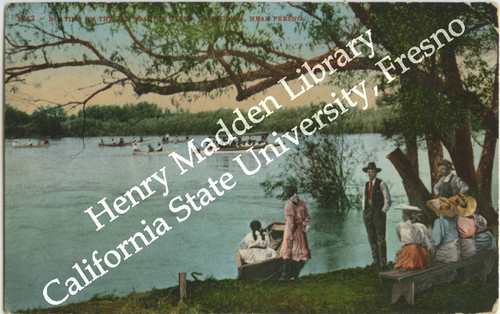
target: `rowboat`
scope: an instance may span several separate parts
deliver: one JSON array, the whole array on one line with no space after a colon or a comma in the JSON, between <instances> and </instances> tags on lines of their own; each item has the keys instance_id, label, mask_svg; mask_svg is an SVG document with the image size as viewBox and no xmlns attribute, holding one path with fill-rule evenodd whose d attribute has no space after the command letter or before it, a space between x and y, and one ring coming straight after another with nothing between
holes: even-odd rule
<instances>
[{"instance_id":1,"label":"rowboat","mask_svg":"<svg viewBox=\"0 0 500 314\"><path fill-rule=\"evenodd\" d=\"M162 138L162 143L166 143L164 144L171 143L183 143L188 142L192 139L187 136L183 139L179 139L177 136L175 139L169 139L171 138L167 135Z\"/></svg>"},{"instance_id":2,"label":"rowboat","mask_svg":"<svg viewBox=\"0 0 500 314\"><path fill-rule=\"evenodd\" d=\"M275 150L280 153L283 149L279 144L275 143L271 143L267 142L267 137L270 132L255 132L253 133L247 133L243 135L233 134L231 135L237 139L230 144L223 146L218 146L218 150L210 153L215 154L230 154L247 153L251 152L250 148L257 150L263 149L266 151L271 151ZM226 134L218 135L219 139L226 140L229 136ZM215 134L208 137L215 143L217 143ZM199 147L198 150L201 154L205 152L205 147ZM253 139L254 136L260 137L260 141L254 140Z\"/></svg>"},{"instance_id":3,"label":"rowboat","mask_svg":"<svg viewBox=\"0 0 500 314\"><path fill-rule=\"evenodd\" d=\"M101 141L98 145L101 147L115 147L130 146L134 144L134 143L138 145L147 145L155 143L153 139L150 140L140 141L135 141L119 143L111 143L107 144Z\"/></svg>"},{"instance_id":4,"label":"rowboat","mask_svg":"<svg viewBox=\"0 0 500 314\"><path fill-rule=\"evenodd\" d=\"M134 150L133 153L133 155L144 156L150 156L163 155L167 155L173 152L178 151L176 150L172 150L154 151L151 152L147 151L138 151Z\"/></svg>"},{"instance_id":5,"label":"rowboat","mask_svg":"<svg viewBox=\"0 0 500 314\"><path fill-rule=\"evenodd\" d=\"M16 139L13 143L13 147L20 148L35 148L46 147L50 147L50 142L47 140L46 140L42 143L38 144L24 145L19 145Z\"/></svg>"},{"instance_id":6,"label":"rowboat","mask_svg":"<svg viewBox=\"0 0 500 314\"><path fill-rule=\"evenodd\" d=\"M284 261L279 255L285 227L285 222L274 222L266 227L268 236L270 237L271 244L274 250L278 253L278 257L263 260L252 263L245 263L242 259L239 252L237 254L237 259L238 279L259 280L264 280L281 277Z\"/></svg>"}]
</instances>

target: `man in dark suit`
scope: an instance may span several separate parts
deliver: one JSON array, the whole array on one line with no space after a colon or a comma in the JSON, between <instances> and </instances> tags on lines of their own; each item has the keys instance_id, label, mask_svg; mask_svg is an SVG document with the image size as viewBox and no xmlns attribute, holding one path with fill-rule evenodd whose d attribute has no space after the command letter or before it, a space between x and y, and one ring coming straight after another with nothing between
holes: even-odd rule
<instances>
[{"instance_id":1,"label":"man in dark suit","mask_svg":"<svg viewBox=\"0 0 500 314\"><path fill-rule=\"evenodd\" d=\"M385 238L386 234L386 212L388 211L391 204L391 199L387 185L381 179L377 178L377 173L381 171L374 162L369 162L367 166L362 169L368 174L369 180L365 185L363 191L363 198L362 202L363 210L363 218L367 232L372 253L373 261L372 266L385 267L387 263L386 242Z\"/></svg>"}]
</instances>

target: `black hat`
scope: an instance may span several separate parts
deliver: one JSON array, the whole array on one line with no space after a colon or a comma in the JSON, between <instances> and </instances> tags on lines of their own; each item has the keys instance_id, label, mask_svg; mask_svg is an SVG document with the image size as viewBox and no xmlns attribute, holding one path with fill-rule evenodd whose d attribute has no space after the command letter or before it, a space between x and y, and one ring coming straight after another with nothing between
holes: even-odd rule
<instances>
[{"instance_id":1,"label":"black hat","mask_svg":"<svg viewBox=\"0 0 500 314\"><path fill-rule=\"evenodd\" d=\"M368 167L364 167L361 169L365 172L366 172L370 169L376 170L377 173L381 171L382 170L381 168L377 168L375 162L369 162L367 166Z\"/></svg>"},{"instance_id":2,"label":"black hat","mask_svg":"<svg viewBox=\"0 0 500 314\"><path fill-rule=\"evenodd\" d=\"M295 186L287 186L286 189L287 196L290 197L297 193L298 191L297 187Z\"/></svg>"},{"instance_id":3,"label":"black hat","mask_svg":"<svg viewBox=\"0 0 500 314\"><path fill-rule=\"evenodd\" d=\"M442 165L447 167L451 170L454 170L453 165L451 162L445 159L441 161L438 164L438 166L442 166Z\"/></svg>"}]
</instances>

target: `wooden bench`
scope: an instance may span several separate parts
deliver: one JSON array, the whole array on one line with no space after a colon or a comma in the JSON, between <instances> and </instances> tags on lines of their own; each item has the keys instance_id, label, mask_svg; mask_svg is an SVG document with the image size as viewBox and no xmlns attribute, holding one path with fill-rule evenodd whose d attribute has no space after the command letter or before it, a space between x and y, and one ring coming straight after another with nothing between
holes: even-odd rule
<instances>
[{"instance_id":1,"label":"wooden bench","mask_svg":"<svg viewBox=\"0 0 500 314\"><path fill-rule=\"evenodd\" d=\"M496 251L482 251L468 258L452 263L432 262L431 265L423 269L409 270L404 271L400 270L393 270L382 272L378 275L382 281L391 281L393 282L391 303L396 303L402 294L409 305L414 305L414 295L434 285L452 281L456 279L465 282L476 276L485 279L492 269L498 259Z\"/></svg>"}]
</instances>

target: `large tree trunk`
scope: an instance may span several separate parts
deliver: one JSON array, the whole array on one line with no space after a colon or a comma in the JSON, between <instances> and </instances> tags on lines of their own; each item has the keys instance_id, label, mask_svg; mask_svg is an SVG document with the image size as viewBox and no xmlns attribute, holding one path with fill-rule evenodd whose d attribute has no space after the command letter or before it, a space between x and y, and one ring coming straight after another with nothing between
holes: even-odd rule
<instances>
[{"instance_id":1,"label":"large tree trunk","mask_svg":"<svg viewBox=\"0 0 500 314\"><path fill-rule=\"evenodd\" d=\"M423 223L427 225L432 225L437 216L433 211L426 206L426 201L432 199L432 196L420 179L415 170L411 165L411 163L401 150L397 148L386 156L394 166L402 179L402 182L406 192L410 205L417 206L423 210Z\"/></svg>"},{"instance_id":2,"label":"large tree trunk","mask_svg":"<svg viewBox=\"0 0 500 314\"><path fill-rule=\"evenodd\" d=\"M411 166L416 170L417 175L419 175L418 171L419 167L418 160L418 151L416 135L414 135L409 137L405 137L406 149L406 156L410 162Z\"/></svg>"},{"instance_id":3,"label":"large tree trunk","mask_svg":"<svg viewBox=\"0 0 500 314\"><path fill-rule=\"evenodd\" d=\"M495 151L497 140L496 136L488 130L486 133L480 160L478 167L477 174L479 185L479 198L481 201L482 206L478 208L478 212L486 218L489 224L498 224L498 215L495 210L493 205L491 193L492 189L492 176L495 153Z\"/></svg>"},{"instance_id":4,"label":"large tree trunk","mask_svg":"<svg viewBox=\"0 0 500 314\"><path fill-rule=\"evenodd\" d=\"M435 185L439 181L440 175L438 168L438 164L443 158L443 149L440 141L435 135L430 133L425 133L425 137L427 145L427 150L429 163L431 182L431 191Z\"/></svg>"},{"instance_id":5,"label":"large tree trunk","mask_svg":"<svg viewBox=\"0 0 500 314\"><path fill-rule=\"evenodd\" d=\"M455 54L452 52L443 51L442 58L445 75L446 93L450 102L453 107L461 116L460 122L456 124L453 133L453 138L449 139L445 136L441 136L441 140L449 152L457 174L460 177L467 183L470 189L469 194L478 200L479 192L474 163L474 158L471 135L470 121L464 108L466 104L463 104L465 92L462 87L460 76Z\"/></svg>"},{"instance_id":6,"label":"large tree trunk","mask_svg":"<svg viewBox=\"0 0 500 314\"><path fill-rule=\"evenodd\" d=\"M495 209L492 199L491 190L492 192L492 177L494 160L496 153L496 144L498 140L498 133L488 127L487 129L484 140L479 164L477 169L476 176L478 180L479 190L479 195L485 207L483 208L479 208L479 212L485 217L490 225L494 224L498 224L498 214ZM494 113L498 113L498 99L499 95L498 76L499 65L498 62L498 54L497 56L497 63L491 103L491 107Z\"/></svg>"}]
</instances>

